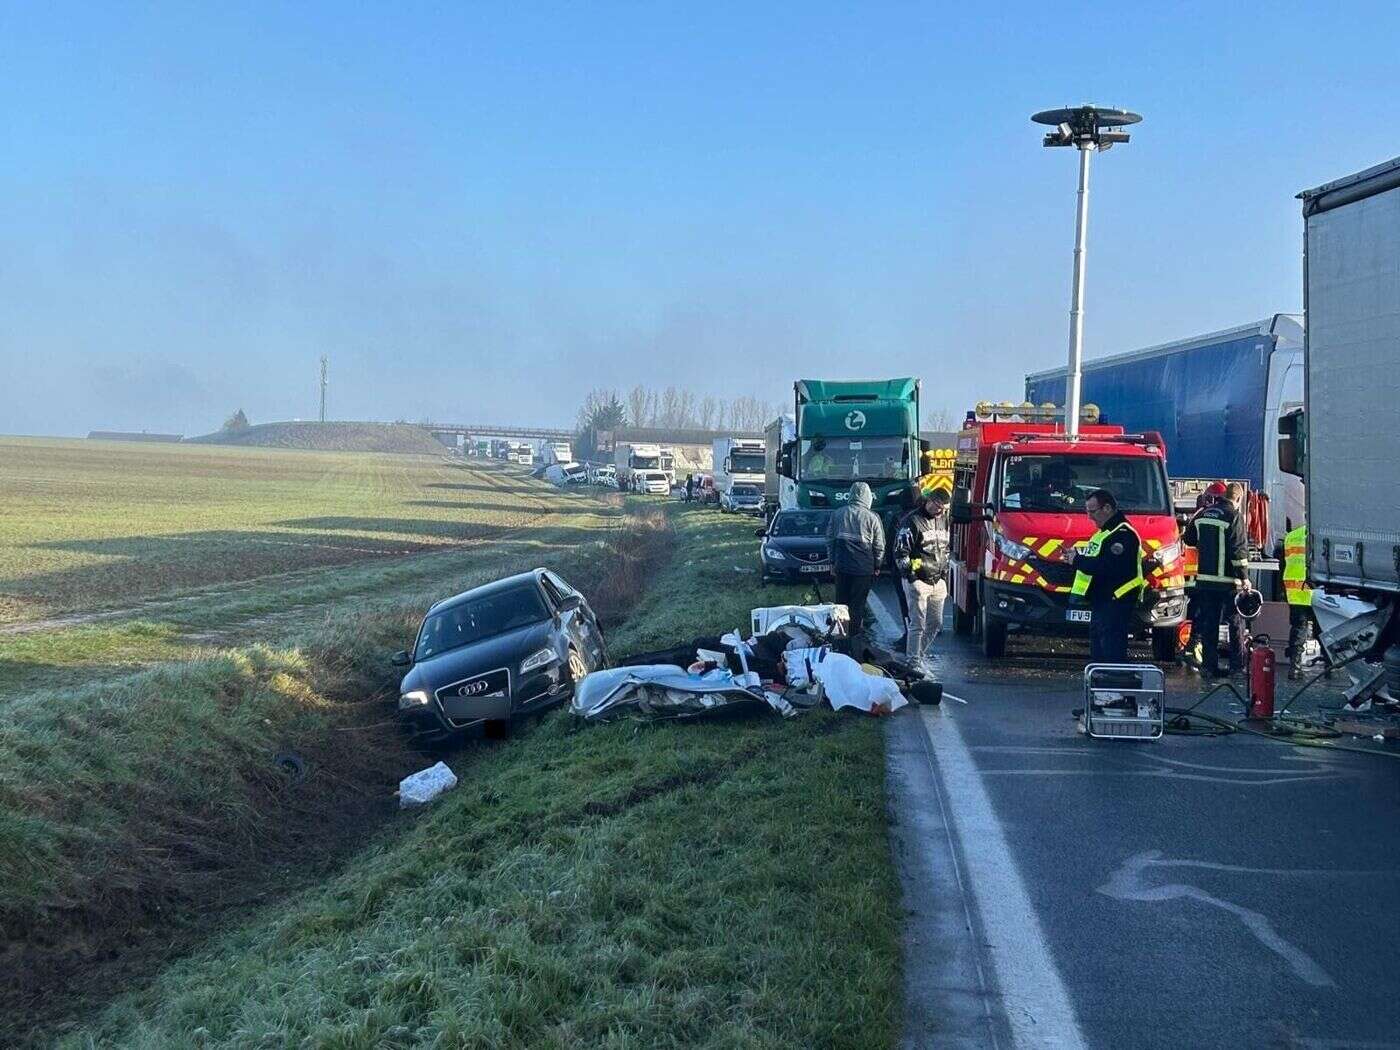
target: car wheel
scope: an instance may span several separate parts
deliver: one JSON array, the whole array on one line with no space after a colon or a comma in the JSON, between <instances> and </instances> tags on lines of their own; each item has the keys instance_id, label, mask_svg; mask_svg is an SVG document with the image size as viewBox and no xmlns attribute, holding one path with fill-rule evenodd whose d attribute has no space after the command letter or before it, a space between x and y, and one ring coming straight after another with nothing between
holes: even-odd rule
<instances>
[{"instance_id":1,"label":"car wheel","mask_svg":"<svg viewBox=\"0 0 1400 1050\"><path fill-rule=\"evenodd\" d=\"M588 674L589 670L582 656L572 646L568 652L567 666L571 682L576 685Z\"/></svg>"}]
</instances>

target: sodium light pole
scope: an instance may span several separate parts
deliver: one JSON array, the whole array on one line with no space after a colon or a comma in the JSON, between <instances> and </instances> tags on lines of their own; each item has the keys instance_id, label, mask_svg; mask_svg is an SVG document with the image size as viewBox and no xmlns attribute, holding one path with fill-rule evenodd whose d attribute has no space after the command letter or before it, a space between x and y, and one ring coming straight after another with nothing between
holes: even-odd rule
<instances>
[{"instance_id":1,"label":"sodium light pole","mask_svg":"<svg viewBox=\"0 0 1400 1050\"><path fill-rule=\"evenodd\" d=\"M1127 110L1089 105L1049 110L1032 114L1033 122L1053 127L1043 138L1044 147L1076 147L1079 151L1079 166L1070 327L1070 342L1065 411L1067 432L1072 436L1078 435L1082 370L1083 309L1090 157L1093 152L1106 150L1115 144L1129 142L1129 134L1121 129L1141 121L1141 116Z\"/></svg>"}]
</instances>

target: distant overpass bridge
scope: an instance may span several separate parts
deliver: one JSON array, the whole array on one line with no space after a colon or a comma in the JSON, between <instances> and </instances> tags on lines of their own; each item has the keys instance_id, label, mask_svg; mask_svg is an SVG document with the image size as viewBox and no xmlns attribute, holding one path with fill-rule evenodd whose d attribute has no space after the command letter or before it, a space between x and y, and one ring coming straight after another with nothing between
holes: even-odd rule
<instances>
[{"instance_id":1,"label":"distant overpass bridge","mask_svg":"<svg viewBox=\"0 0 1400 1050\"><path fill-rule=\"evenodd\" d=\"M548 441L571 441L575 436L575 431L568 429L542 427L444 423L423 423L419 425L445 444L456 445L459 437L464 442L477 438L523 439L538 439Z\"/></svg>"}]
</instances>

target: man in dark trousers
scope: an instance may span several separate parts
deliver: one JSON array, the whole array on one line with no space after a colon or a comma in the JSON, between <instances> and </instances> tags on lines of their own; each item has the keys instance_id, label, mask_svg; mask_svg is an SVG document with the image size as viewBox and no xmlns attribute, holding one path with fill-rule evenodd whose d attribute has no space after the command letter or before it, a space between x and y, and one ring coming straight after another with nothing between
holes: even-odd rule
<instances>
[{"instance_id":1,"label":"man in dark trousers","mask_svg":"<svg viewBox=\"0 0 1400 1050\"><path fill-rule=\"evenodd\" d=\"M1082 551L1068 550L1062 558L1077 571L1071 590L1074 595L1087 598L1091 606L1090 636L1091 640L1091 663L1127 663L1128 637L1137 601L1145 581L1142 571L1140 538L1119 509L1113 495L1105 489L1097 489L1086 498L1085 511L1096 526L1096 531Z\"/></svg>"},{"instance_id":2,"label":"man in dark trousers","mask_svg":"<svg viewBox=\"0 0 1400 1050\"><path fill-rule=\"evenodd\" d=\"M832 514L828 524L827 536L835 578L836 602L847 606L849 614L848 654L858 660L864 659L864 621L867 598L885 555L885 535L882 521L871 509L873 497L869 486L863 482L856 482L850 487L848 504Z\"/></svg>"},{"instance_id":3,"label":"man in dark trousers","mask_svg":"<svg viewBox=\"0 0 1400 1050\"><path fill-rule=\"evenodd\" d=\"M1199 624L1195 632L1202 645L1201 672L1207 678L1220 676L1218 661L1219 631L1223 619L1230 623L1230 671L1234 673L1243 670L1243 655L1238 619L1233 603L1237 591L1248 588L1248 541L1242 517L1236 506L1228 497L1217 499L1187 525L1183 535L1184 542L1197 550L1198 568L1195 587Z\"/></svg>"}]
</instances>

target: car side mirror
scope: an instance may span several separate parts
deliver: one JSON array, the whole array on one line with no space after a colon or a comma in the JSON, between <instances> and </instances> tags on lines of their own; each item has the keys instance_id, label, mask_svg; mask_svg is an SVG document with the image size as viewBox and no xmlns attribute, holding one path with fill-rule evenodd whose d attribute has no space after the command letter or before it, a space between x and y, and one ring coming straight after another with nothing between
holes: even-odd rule
<instances>
[{"instance_id":1,"label":"car side mirror","mask_svg":"<svg viewBox=\"0 0 1400 1050\"><path fill-rule=\"evenodd\" d=\"M581 595L573 594L562 596L559 603L559 608L561 612L567 612L576 610L580 608L582 603Z\"/></svg>"},{"instance_id":2,"label":"car side mirror","mask_svg":"<svg viewBox=\"0 0 1400 1050\"><path fill-rule=\"evenodd\" d=\"M399 667L406 667L411 665L413 661L409 652L401 650L392 654L389 661L392 666Z\"/></svg>"},{"instance_id":3,"label":"car side mirror","mask_svg":"<svg viewBox=\"0 0 1400 1050\"><path fill-rule=\"evenodd\" d=\"M763 528L759 528L754 530L754 535L759 538L764 538L767 534L767 530Z\"/></svg>"},{"instance_id":4,"label":"car side mirror","mask_svg":"<svg viewBox=\"0 0 1400 1050\"><path fill-rule=\"evenodd\" d=\"M988 505L970 502L967 489L954 489L950 509L950 521L954 524L965 524L992 520Z\"/></svg>"}]
</instances>

